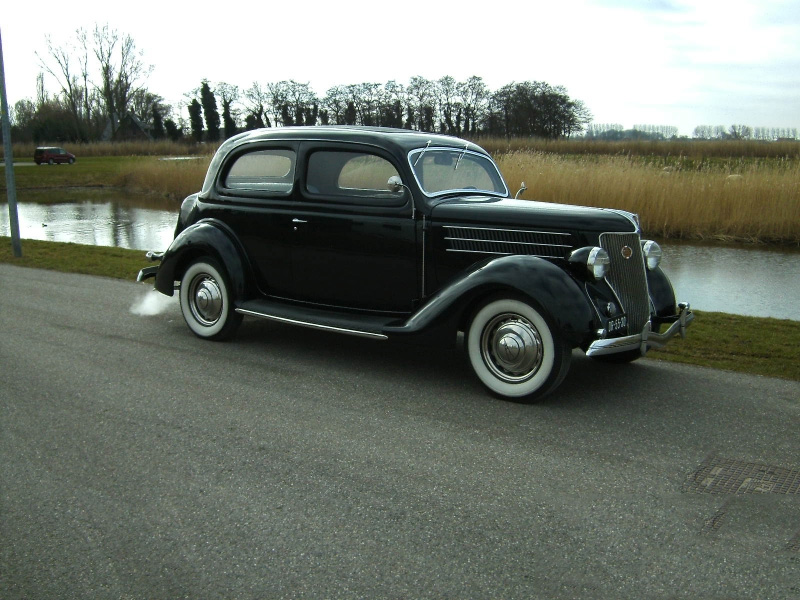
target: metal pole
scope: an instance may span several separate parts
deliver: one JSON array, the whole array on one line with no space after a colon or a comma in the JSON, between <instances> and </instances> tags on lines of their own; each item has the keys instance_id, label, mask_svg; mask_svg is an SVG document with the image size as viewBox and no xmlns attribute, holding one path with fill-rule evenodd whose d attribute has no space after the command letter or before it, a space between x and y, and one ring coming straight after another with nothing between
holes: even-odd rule
<instances>
[{"instance_id":1,"label":"metal pole","mask_svg":"<svg viewBox=\"0 0 800 600\"><path fill-rule=\"evenodd\" d=\"M2 38L0 34L0 105L3 139L5 158L5 174L7 190L10 225L13 253L15 257L22 257L16 197L16 188L13 164L13 156L10 129L9 112L6 93L4 67L2 48Z\"/></svg>"}]
</instances>

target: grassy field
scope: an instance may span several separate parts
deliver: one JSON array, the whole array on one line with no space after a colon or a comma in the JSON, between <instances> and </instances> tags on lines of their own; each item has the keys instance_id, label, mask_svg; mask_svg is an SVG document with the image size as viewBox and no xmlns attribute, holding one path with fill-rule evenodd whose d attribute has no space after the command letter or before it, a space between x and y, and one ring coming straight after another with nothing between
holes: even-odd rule
<instances>
[{"instance_id":1,"label":"grassy field","mask_svg":"<svg viewBox=\"0 0 800 600\"><path fill-rule=\"evenodd\" d=\"M647 358L673 361L721 369L800 381L800 322L795 321L749 317L701 311L690 328L686 339L676 339L664 350L651 352ZM110 277L133 281L140 268L150 265L145 259L143 251L62 243L23 240L23 257L14 258L9 237L0 237L0 262L23 266Z\"/></svg>"}]
</instances>

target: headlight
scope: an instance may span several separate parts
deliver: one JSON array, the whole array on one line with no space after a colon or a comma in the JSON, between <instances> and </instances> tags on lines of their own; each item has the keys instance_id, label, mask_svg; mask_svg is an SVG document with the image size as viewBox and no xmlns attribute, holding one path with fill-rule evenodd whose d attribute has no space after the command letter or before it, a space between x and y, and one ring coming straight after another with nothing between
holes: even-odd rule
<instances>
[{"instance_id":1,"label":"headlight","mask_svg":"<svg viewBox=\"0 0 800 600\"><path fill-rule=\"evenodd\" d=\"M648 270L654 270L659 266L662 256L662 251L659 245L654 241L642 241L642 249Z\"/></svg>"},{"instance_id":2,"label":"headlight","mask_svg":"<svg viewBox=\"0 0 800 600\"><path fill-rule=\"evenodd\" d=\"M601 280L607 273L610 263L610 258L607 252L603 248L597 247L593 247L590 252L587 261L587 267L591 275L597 280Z\"/></svg>"}]
</instances>

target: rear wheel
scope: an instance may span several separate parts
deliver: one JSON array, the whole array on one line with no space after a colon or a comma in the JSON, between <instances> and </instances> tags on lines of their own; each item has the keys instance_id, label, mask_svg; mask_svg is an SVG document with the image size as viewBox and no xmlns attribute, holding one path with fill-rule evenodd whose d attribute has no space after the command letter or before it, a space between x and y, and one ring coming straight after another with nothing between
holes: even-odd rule
<instances>
[{"instance_id":1,"label":"rear wheel","mask_svg":"<svg viewBox=\"0 0 800 600\"><path fill-rule=\"evenodd\" d=\"M563 380L568 371L571 359L571 350L551 327L540 313L527 303L516 299L504 298L491 301L478 310L472 319L467 336L467 351L472 368L483 384L493 392L508 399L527 401L537 400L552 392Z\"/></svg>"},{"instance_id":2,"label":"rear wheel","mask_svg":"<svg viewBox=\"0 0 800 600\"><path fill-rule=\"evenodd\" d=\"M188 326L197 336L208 339L219 340L231 337L236 331L242 319L242 315L235 312L229 286L223 271L213 259L201 258L192 263L183 275L180 288L180 303L183 316Z\"/></svg>"}]
</instances>

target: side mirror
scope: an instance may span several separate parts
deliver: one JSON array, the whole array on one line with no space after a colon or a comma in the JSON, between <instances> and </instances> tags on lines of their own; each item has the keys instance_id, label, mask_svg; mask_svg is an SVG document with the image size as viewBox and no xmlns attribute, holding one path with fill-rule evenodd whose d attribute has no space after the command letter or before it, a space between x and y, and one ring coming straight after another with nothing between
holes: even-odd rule
<instances>
[{"instance_id":1,"label":"side mirror","mask_svg":"<svg viewBox=\"0 0 800 600\"><path fill-rule=\"evenodd\" d=\"M387 182L387 186L388 190L392 193L399 193L402 189L406 187L402 182L401 177L394 175L389 178Z\"/></svg>"},{"instance_id":2,"label":"side mirror","mask_svg":"<svg viewBox=\"0 0 800 600\"><path fill-rule=\"evenodd\" d=\"M528 189L524 181L523 181L520 188L515 195L514 199L517 199L521 193L522 193Z\"/></svg>"}]
</instances>

